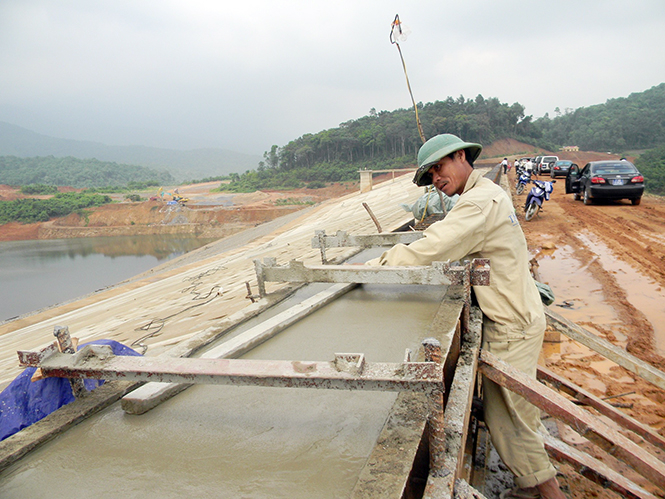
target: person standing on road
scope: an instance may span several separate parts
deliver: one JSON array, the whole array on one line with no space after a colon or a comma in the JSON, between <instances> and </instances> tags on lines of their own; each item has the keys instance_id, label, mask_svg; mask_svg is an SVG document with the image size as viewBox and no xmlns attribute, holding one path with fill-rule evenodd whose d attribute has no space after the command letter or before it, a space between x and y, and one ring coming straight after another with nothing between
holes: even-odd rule
<instances>
[{"instance_id":1,"label":"person standing on road","mask_svg":"<svg viewBox=\"0 0 665 499\"><path fill-rule=\"evenodd\" d=\"M545 330L546 320L540 296L528 267L529 256L525 237L517 220L511 201L502 189L472 167L482 148L481 144L468 143L451 134L442 134L429 139L420 149L418 155L418 168L413 181L419 186L434 185L448 196L459 195L457 203L444 219L433 224L423 232L423 238L408 245L398 244L366 264L396 266L429 265L434 261L456 261L465 258L490 258L490 285L474 287L474 292L484 316L482 347L534 379ZM485 419L494 445L505 464L515 475L516 488L503 491L501 498L527 497L563 499L556 476L556 470L551 463L538 430L541 425L539 410L520 396L483 377Z\"/></svg>"},{"instance_id":2,"label":"person standing on road","mask_svg":"<svg viewBox=\"0 0 665 499\"><path fill-rule=\"evenodd\" d=\"M502 162L501 161L501 165L503 168L503 173L505 174L507 173L508 165L508 161L506 157L505 156Z\"/></svg>"},{"instance_id":3,"label":"person standing on road","mask_svg":"<svg viewBox=\"0 0 665 499\"><path fill-rule=\"evenodd\" d=\"M527 174L531 177L533 172L533 163L531 160L531 158L529 158L526 163L525 166L525 170Z\"/></svg>"}]
</instances>

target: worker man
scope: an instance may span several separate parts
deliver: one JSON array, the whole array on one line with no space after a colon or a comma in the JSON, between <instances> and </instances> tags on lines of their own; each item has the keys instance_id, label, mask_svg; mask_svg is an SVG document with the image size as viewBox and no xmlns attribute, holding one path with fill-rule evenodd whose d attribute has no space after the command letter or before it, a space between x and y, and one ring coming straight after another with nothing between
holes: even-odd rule
<instances>
[{"instance_id":1,"label":"worker man","mask_svg":"<svg viewBox=\"0 0 665 499\"><path fill-rule=\"evenodd\" d=\"M540 296L528 267L529 256L526 242L510 199L502 189L472 167L482 148L481 144L468 143L453 135L443 133L428 140L420 149L418 155L418 168L413 181L419 186L434 185L448 196L459 195L457 203L444 219L433 224L424 231L421 239L408 245L398 244L367 264L393 266L428 265L435 261L455 261L467 258L490 258L490 286L474 286L474 292L483 314L483 348L535 379L538 358L542 345L546 321ZM540 410L519 396L484 377L483 382L485 418L494 445L505 464L515 475L516 488L504 491L501 498L564 498L556 478L556 470L550 462L538 429L541 425Z\"/></svg>"},{"instance_id":2,"label":"worker man","mask_svg":"<svg viewBox=\"0 0 665 499\"><path fill-rule=\"evenodd\" d=\"M501 165L503 169L503 173L505 174L507 173L508 165L509 165L508 161L506 157L505 156L501 163Z\"/></svg>"},{"instance_id":3,"label":"worker man","mask_svg":"<svg viewBox=\"0 0 665 499\"><path fill-rule=\"evenodd\" d=\"M531 158L528 158L526 163L525 166L525 171L527 172L530 177L533 171L533 163L531 160Z\"/></svg>"}]
</instances>

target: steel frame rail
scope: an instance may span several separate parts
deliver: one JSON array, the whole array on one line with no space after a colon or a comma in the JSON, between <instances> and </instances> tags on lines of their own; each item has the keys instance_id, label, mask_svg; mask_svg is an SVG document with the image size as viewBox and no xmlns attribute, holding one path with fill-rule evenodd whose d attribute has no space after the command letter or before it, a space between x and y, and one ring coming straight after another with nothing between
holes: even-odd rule
<instances>
[{"instance_id":1,"label":"steel frame rail","mask_svg":"<svg viewBox=\"0 0 665 499\"><path fill-rule=\"evenodd\" d=\"M18 351L20 366L40 368L44 377L59 377L77 380L87 378L95 379L246 386L251 385L271 387L306 388L382 391L410 391L430 394L440 393L443 377L442 365L434 362L372 363L366 362L363 354L335 354L335 360L328 362L259 360L247 359L219 359L116 356L108 345L87 345L76 353L59 353L53 344L40 352Z\"/></svg>"},{"instance_id":2,"label":"steel frame rail","mask_svg":"<svg viewBox=\"0 0 665 499\"><path fill-rule=\"evenodd\" d=\"M394 232L364 235L350 235L345 231L338 230L335 235L326 235L325 230L316 230L315 235L311 240L311 247L315 249L319 249L321 253L322 265L327 263L326 248L355 247L365 248L378 247L390 247L396 244L408 244L422 238L423 236L421 231L402 232Z\"/></svg>"},{"instance_id":3,"label":"steel frame rail","mask_svg":"<svg viewBox=\"0 0 665 499\"><path fill-rule=\"evenodd\" d=\"M474 259L463 264L443 262L433 262L431 266L405 266L401 267L344 265L327 265L305 266L303 262L293 260L284 265L277 265L275 258L266 258L263 263L259 260L254 260L260 296L265 296L266 292L265 282L314 282L337 283L381 284L458 285L489 285L490 275L489 259Z\"/></svg>"}]
</instances>

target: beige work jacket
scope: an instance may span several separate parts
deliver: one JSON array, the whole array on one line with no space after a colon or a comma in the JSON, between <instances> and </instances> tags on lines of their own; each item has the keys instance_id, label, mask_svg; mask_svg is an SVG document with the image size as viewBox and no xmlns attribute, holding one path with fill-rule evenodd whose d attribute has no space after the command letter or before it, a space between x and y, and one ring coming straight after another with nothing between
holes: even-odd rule
<instances>
[{"instance_id":1,"label":"beige work jacket","mask_svg":"<svg viewBox=\"0 0 665 499\"><path fill-rule=\"evenodd\" d=\"M542 328L528 327L537 323L544 324L545 319L543 305L528 266L529 257L526 241L511 202L504 190L474 170L469 177L462 194L453 208L442 221L436 222L423 232L423 238L408 245L398 244L367 264L395 266L428 265L435 261L453 261L476 258L490 258L490 286L474 286L474 291L481 309L485 315L484 334L485 341L507 341L521 339L534 334L542 334Z\"/></svg>"}]
</instances>

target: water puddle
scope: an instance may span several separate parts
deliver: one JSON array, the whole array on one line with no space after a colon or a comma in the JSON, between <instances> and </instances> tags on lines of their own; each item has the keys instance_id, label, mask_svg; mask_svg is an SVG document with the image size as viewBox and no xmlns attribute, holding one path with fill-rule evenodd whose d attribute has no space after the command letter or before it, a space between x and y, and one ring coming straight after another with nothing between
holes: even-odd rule
<instances>
[{"instance_id":1,"label":"water puddle","mask_svg":"<svg viewBox=\"0 0 665 499\"><path fill-rule=\"evenodd\" d=\"M606 245L591 233L582 233L577 236L598 258L603 267L611 273L625 292L628 300L632 305L643 313L654 329L654 341L659 354L665 354L665 293L659 284L645 276L625 262L617 259Z\"/></svg>"},{"instance_id":2,"label":"water puddle","mask_svg":"<svg viewBox=\"0 0 665 499\"><path fill-rule=\"evenodd\" d=\"M560 248L542 249L535 254L541 279L555 289L556 301L551 307L565 317L590 329L589 323L594 323L613 332L619 343L625 343L626 339L617 327L620 323L613 309L605 302L601 286L586 269L589 263L583 266L575 256L574 251L569 245ZM625 292L628 300L634 307L642 312L654 328L655 344L658 353L665 354L665 294L660 285L637 271L627 263L616 258L608 247L590 233L578 234L579 240L596 255L595 259L602 265L604 269L611 273Z\"/></svg>"},{"instance_id":3,"label":"water puddle","mask_svg":"<svg viewBox=\"0 0 665 499\"><path fill-rule=\"evenodd\" d=\"M626 339L618 331L619 320L613 309L605 302L601 285L596 281L588 270L575 257L573 248L569 246L538 251L535 256L539 266L539 271L541 279L552 287L555 292L556 299L551 308L573 322L598 324L611 330L621 342Z\"/></svg>"}]
</instances>

